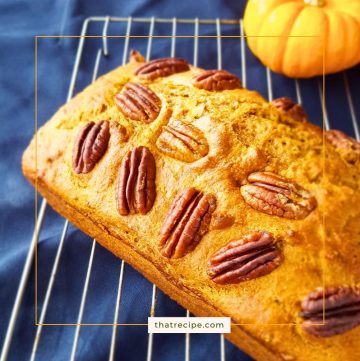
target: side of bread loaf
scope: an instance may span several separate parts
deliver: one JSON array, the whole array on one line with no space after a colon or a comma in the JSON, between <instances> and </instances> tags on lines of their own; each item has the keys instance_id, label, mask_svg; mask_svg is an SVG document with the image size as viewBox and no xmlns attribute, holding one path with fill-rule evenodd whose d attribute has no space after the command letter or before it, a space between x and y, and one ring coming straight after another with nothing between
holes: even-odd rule
<instances>
[{"instance_id":1,"label":"side of bread loaf","mask_svg":"<svg viewBox=\"0 0 360 361\"><path fill-rule=\"evenodd\" d=\"M209 316L229 316L234 324L229 339L258 360L358 360L360 356L359 298L360 272L358 265L360 257L360 159L356 143L344 135L325 133L304 119L304 114L295 106L282 101L270 104L255 92L242 88L239 80L228 72L208 71L189 66L182 59L161 59L146 64L138 55L126 65L104 75L65 105L39 130L23 155L23 172L57 211L116 255L126 260L171 297L196 315ZM320 328L324 299L333 323ZM344 319L351 314L353 322ZM317 288L326 286L326 292Z\"/></svg>"}]
</instances>

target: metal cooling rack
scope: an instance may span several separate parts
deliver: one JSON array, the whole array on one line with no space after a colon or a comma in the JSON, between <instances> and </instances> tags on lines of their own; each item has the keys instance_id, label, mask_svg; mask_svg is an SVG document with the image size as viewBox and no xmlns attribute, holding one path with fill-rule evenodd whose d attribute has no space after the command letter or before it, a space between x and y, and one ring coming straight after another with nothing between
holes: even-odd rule
<instances>
[{"instance_id":1,"label":"metal cooling rack","mask_svg":"<svg viewBox=\"0 0 360 361\"><path fill-rule=\"evenodd\" d=\"M175 56L176 51L177 31L180 25L189 28L193 37L187 41L193 48L193 56L192 63L197 67L199 56L199 38L201 26L213 26L216 39L217 68L221 69L223 64L222 51L223 40L221 36L224 29L231 27L231 35L238 37L240 52L240 63L242 84L246 87L251 74L247 69L246 43L244 37L243 25L242 20L229 20L181 19L175 18L167 19L151 17L153 18L91 17L86 19L83 25L72 73L67 99L68 102L73 96L83 55L84 47L88 34L90 24L102 24L102 30L100 34L102 42L96 53L94 67L92 73L92 81L96 80L101 60L109 54L108 33L110 24L120 23L125 24L126 28L122 56L122 64L125 64L129 53L129 42L134 35L132 29L134 24L139 23L149 25L148 34L139 34L147 36L146 59L150 60L151 56L155 26L159 24L168 24L172 28L167 38L170 43L170 56ZM39 237L47 207L47 200L42 200L33 234L11 314L5 337L1 354L0 361L6 361L8 356L25 289L28 283L28 278L33 266L35 247ZM38 347L44 330L43 325L50 301L52 292L69 226L69 222L65 219L59 241L42 307L30 358L31 361L36 360ZM96 241L93 239L91 249L87 264L87 269L76 323L70 359L75 360L87 297L90 276L92 272ZM125 262L121 260L112 329L109 353L109 360L115 360L115 348L117 336L117 326L123 286ZM359 141L359 127L347 74L343 71L342 76L343 87L354 137ZM321 79L317 79L317 90L321 108L324 115L324 125L326 129L330 129L330 122L322 91ZM269 100L273 100L273 80L274 74L266 67L266 95ZM303 96L301 89L301 81L295 79L293 84L295 91L297 102L301 104ZM146 361L151 361L153 357L153 335L149 333L146 357ZM185 361L190 361L190 334L184 335ZM150 314L152 317L155 313L157 287L153 285L152 292ZM220 360L225 361L225 343L223 335L220 335L219 343L220 351ZM186 316L190 317L189 311L186 311Z\"/></svg>"}]
</instances>

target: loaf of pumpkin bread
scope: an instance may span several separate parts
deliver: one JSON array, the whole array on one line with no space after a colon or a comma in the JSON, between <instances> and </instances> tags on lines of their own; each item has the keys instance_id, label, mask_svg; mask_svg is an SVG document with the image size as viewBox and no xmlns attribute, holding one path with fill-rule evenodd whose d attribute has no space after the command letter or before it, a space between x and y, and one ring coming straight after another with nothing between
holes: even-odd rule
<instances>
[{"instance_id":1,"label":"loaf of pumpkin bread","mask_svg":"<svg viewBox=\"0 0 360 361\"><path fill-rule=\"evenodd\" d=\"M177 302L199 316L230 316L232 321L232 332L225 337L258 360L352 361L360 358L360 145L340 131L324 131L309 122L303 108L286 97L269 103L255 92L243 88L240 79L226 71L199 69L178 58L164 58L146 62L139 53L133 52L129 63L101 77L61 108L37 133L23 155L23 172L53 208L106 248L129 263Z\"/></svg>"}]
</instances>

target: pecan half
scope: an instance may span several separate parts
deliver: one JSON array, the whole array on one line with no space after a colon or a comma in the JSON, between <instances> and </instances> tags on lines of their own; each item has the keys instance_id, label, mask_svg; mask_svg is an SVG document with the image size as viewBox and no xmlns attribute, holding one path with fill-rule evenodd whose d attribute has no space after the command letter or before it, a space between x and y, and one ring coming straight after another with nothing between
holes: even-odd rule
<instances>
[{"instance_id":1,"label":"pecan half","mask_svg":"<svg viewBox=\"0 0 360 361\"><path fill-rule=\"evenodd\" d=\"M180 58L159 58L161 59L156 59L146 63L142 65L135 70L135 75L139 76L140 78L144 78L149 80L153 80L159 77L165 77L173 74L190 70L189 66L185 60Z\"/></svg>"},{"instance_id":2,"label":"pecan half","mask_svg":"<svg viewBox=\"0 0 360 361\"><path fill-rule=\"evenodd\" d=\"M140 145L127 153L123 159L121 164L117 187L116 194L117 207L119 214L124 216L137 213L144 214L148 213L152 208L156 195L156 189L155 185L156 171L155 159L149 149Z\"/></svg>"},{"instance_id":3,"label":"pecan half","mask_svg":"<svg viewBox=\"0 0 360 361\"><path fill-rule=\"evenodd\" d=\"M325 132L325 136L328 141L336 148L341 151L344 155L346 160L350 163L354 164L358 160L360 159L360 143L351 137L348 136L344 133L338 130L330 130Z\"/></svg>"},{"instance_id":4,"label":"pecan half","mask_svg":"<svg viewBox=\"0 0 360 361\"><path fill-rule=\"evenodd\" d=\"M294 182L290 180L270 172L256 172L248 175L248 180L251 184L241 186L241 193L246 203L256 210L269 214L291 219L302 219L306 217L316 208L317 204L316 199L307 191Z\"/></svg>"},{"instance_id":5,"label":"pecan half","mask_svg":"<svg viewBox=\"0 0 360 361\"><path fill-rule=\"evenodd\" d=\"M207 273L214 282L221 284L230 284L237 283L263 276L271 272L280 265L283 259L282 254L272 234L265 232L251 232L240 239L232 241L227 245L216 252L209 260Z\"/></svg>"},{"instance_id":6,"label":"pecan half","mask_svg":"<svg viewBox=\"0 0 360 361\"><path fill-rule=\"evenodd\" d=\"M320 337L328 337L343 333L352 329L360 324L360 288L342 287L329 287L325 289L318 288L307 296L302 302L300 316L305 320L302 326L304 331L312 335ZM323 318L323 306L325 313L325 321Z\"/></svg>"},{"instance_id":7,"label":"pecan half","mask_svg":"<svg viewBox=\"0 0 360 361\"><path fill-rule=\"evenodd\" d=\"M289 98L287 97L282 97L280 98L275 99L271 102L273 106L274 106L288 115L294 119L298 121L303 122L309 121L309 119L304 109L300 104L296 103Z\"/></svg>"},{"instance_id":8,"label":"pecan half","mask_svg":"<svg viewBox=\"0 0 360 361\"><path fill-rule=\"evenodd\" d=\"M101 158L104 154L107 148L110 136L109 123L108 121L101 121L97 123L91 121L84 126L79 132L75 140L73 150L72 165L74 170L77 174L90 172Z\"/></svg>"},{"instance_id":9,"label":"pecan half","mask_svg":"<svg viewBox=\"0 0 360 361\"><path fill-rule=\"evenodd\" d=\"M124 88L123 93L120 93L115 96L115 102L120 111L126 116L131 119L136 120L142 121L146 123L150 123L158 117L161 107L161 101L157 95L149 88L141 84L133 83L127 83Z\"/></svg>"},{"instance_id":10,"label":"pecan half","mask_svg":"<svg viewBox=\"0 0 360 361\"><path fill-rule=\"evenodd\" d=\"M177 194L166 216L160 231L160 239L159 243L161 247L161 254L166 257L180 258L195 248L195 247L204 235L208 232L212 214L216 207L216 200L214 196L210 195L205 195L193 188L189 188Z\"/></svg>"},{"instance_id":11,"label":"pecan half","mask_svg":"<svg viewBox=\"0 0 360 361\"><path fill-rule=\"evenodd\" d=\"M194 86L198 88L203 89L210 91L220 91L228 89L229 90L238 88L242 88L241 82L239 78L238 78L233 74L224 70L206 70L194 76L193 81Z\"/></svg>"},{"instance_id":12,"label":"pecan half","mask_svg":"<svg viewBox=\"0 0 360 361\"><path fill-rule=\"evenodd\" d=\"M175 159L190 163L195 161L207 155L209 150L209 147L206 139L202 131L195 127L189 124L186 124L180 121L172 120L168 125L163 127L162 132L156 142L157 147L165 154Z\"/></svg>"}]
</instances>

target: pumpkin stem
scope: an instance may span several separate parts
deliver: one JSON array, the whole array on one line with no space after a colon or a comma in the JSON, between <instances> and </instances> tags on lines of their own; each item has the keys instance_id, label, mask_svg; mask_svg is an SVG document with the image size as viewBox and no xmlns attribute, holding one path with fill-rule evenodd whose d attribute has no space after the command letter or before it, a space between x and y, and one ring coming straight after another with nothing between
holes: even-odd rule
<instances>
[{"instance_id":1,"label":"pumpkin stem","mask_svg":"<svg viewBox=\"0 0 360 361\"><path fill-rule=\"evenodd\" d=\"M304 0L304 3L310 5L320 7L324 6L326 2L325 0Z\"/></svg>"}]
</instances>

